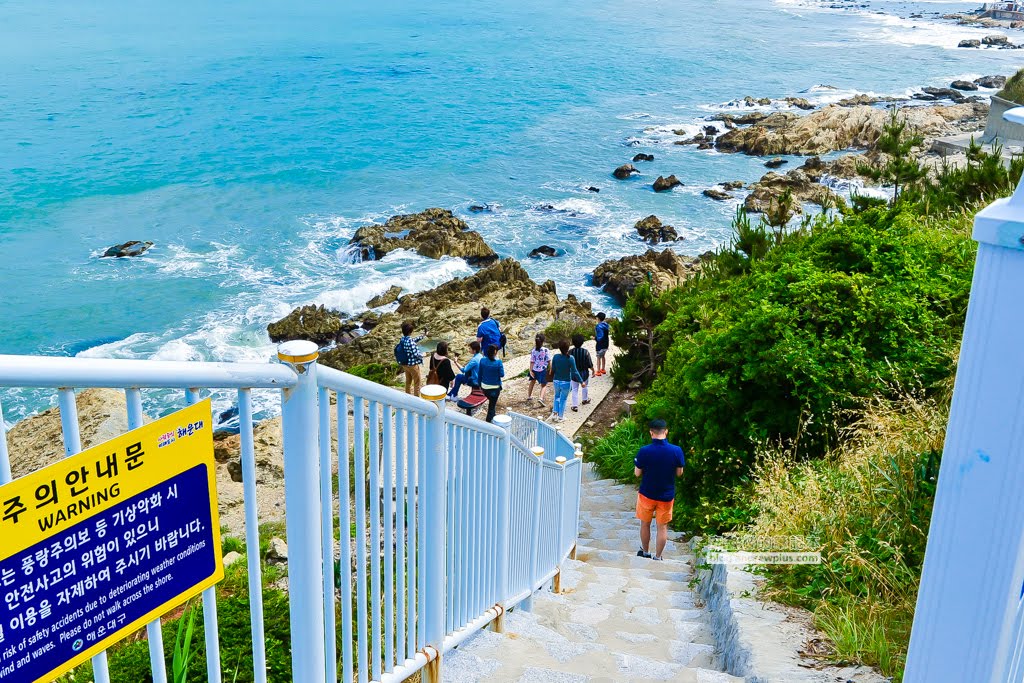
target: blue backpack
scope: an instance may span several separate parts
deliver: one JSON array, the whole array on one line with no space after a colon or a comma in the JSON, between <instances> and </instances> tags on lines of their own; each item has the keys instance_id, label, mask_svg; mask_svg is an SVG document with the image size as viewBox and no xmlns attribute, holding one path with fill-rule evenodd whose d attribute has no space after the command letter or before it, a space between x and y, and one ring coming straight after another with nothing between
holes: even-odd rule
<instances>
[{"instance_id":1,"label":"blue backpack","mask_svg":"<svg viewBox=\"0 0 1024 683\"><path fill-rule=\"evenodd\" d=\"M412 365L411 359L409 359L404 343L404 336L394 348L394 353L395 359L398 364L407 366Z\"/></svg>"}]
</instances>

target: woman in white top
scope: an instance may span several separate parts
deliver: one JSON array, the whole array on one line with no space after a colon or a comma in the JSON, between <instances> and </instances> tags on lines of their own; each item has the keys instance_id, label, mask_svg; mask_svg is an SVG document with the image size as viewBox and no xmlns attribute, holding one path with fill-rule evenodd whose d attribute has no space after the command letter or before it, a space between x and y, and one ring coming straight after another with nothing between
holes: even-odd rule
<instances>
[{"instance_id":1,"label":"woman in white top","mask_svg":"<svg viewBox=\"0 0 1024 683\"><path fill-rule=\"evenodd\" d=\"M537 400L542 407L544 404L544 397L547 389L548 379L548 367L550 363L550 354L548 349L544 347L545 336L541 333L538 333L535 338L535 349L531 351L530 357L528 393L527 401L531 401L533 392L535 385L539 382L541 386L540 394Z\"/></svg>"}]
</instances>

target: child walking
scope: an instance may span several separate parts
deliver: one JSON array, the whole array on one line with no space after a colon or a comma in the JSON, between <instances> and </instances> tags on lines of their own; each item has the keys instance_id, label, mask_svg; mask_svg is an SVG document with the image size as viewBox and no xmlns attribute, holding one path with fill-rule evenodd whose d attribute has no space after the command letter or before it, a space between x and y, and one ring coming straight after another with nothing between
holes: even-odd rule
<instances>
[{"instance_id":1,"label":"child walking","mask_svg":"<svg viewBox=\"0 0 1024 683\"><path fill-rule=\"evenodd\" d=\"M528 392L527 401L531 401L535 385L539 383L541 387L538 401L543 407L548 381L548 367L550 363L550 355L548 350L544 345L545 337L543 333L538 333L535 338L535 349L531 351L530 362Z\"/></svg>"},{"instance_id":2,"label":"child walking","mask_svg":"<svg viewBox=\"0 0 1024 683\"><path fill-rule=\"evenodd\" d=\"M607 351L610 345L610 326L606 319L606 314L600 311L597 315L598 322L595 327L595 335L597 362L595 377L606 375L606 357Z\"/></svg>"},{"instance_id":3,"label":"child walking","mask_svg":"<svg viewBox=\"0 0 1024 683\"><path fill-rule=\"evenodd\" d=\"M577 369L574 358L569 354L569 342L563 339L559 344L560 353L555 355L551 361L549 371L549 378L553 381L555 394L552 413L549 419L554 422L563 422L566 403L570 392L571 382L575 381L582 384L582 378Z\"/></svg>"},{"instance_id":4,"label":"child walking","mask_svg":"<svg viewBox=\"0 0 1024 683\"><path fill-rule=\"evenodd\" d=\"M590 371L594 366L590 353L584 346L584 336L576 333L572 338L573 347L570 354L575 362L578 371L582 381L578 382L574 380L571 382L572 412L578 412L580 403L578 399L580 390L582 387L582 404L586 405L590 403L588 395L588 383Z\"/></svg>"}]
</instances>

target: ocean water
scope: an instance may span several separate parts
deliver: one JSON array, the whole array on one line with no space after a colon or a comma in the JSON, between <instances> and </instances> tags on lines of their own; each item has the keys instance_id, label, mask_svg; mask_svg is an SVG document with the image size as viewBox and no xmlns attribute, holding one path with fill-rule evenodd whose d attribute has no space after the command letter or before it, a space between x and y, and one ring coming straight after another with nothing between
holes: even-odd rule
<instances>
[{"instance_id":1,"label":"ocean water","mask_svg":"<svg viewBox=\"0 0 1024 683\"><path fill-rule=\"evenodd\" d=\"M802 96L822 104L856 92L899 94L965 77L1012 72L1024 62L1017 51L956 49L958 40L993 32L935 21L933 14L970 9L975 3L871 1L865 9L837 10L798 0L715 0L673 3L632 0L519 0L509 3L444 0L321 3L247 0L157 2L0 0L0 301L4 318L0 352L189 360L265 360L273 353L264 326L302 303L322 303L352 313L394 283L418 291L472 271L461 259L435 261L402 252L376 263L353 263L344 246L357 226L437 205L459 213L503 255L521 258L533 276L609 308L610 302L589 284L588 275L600 261L644 250L631 225L652 212L681 230L683 253L698 254L726 241L736 202L715 203L699 193L719 181L759 179L763 160L672 145L674 128L696 131L703 118L734 107L736 98ZM53 397L30 392L1 393L8 422L46 406ZM144 258L98 259L104 248L133 238L157 243ZM615 181L610 171L642 150L656 155L633 180ZM565 248L567 256L547 262L525 258L540 243ZM654 194L649 183L672 172L686 184L671 193ZM472 215L471 204L491 204L493 212Z\"/></svg>"}]
</instances>

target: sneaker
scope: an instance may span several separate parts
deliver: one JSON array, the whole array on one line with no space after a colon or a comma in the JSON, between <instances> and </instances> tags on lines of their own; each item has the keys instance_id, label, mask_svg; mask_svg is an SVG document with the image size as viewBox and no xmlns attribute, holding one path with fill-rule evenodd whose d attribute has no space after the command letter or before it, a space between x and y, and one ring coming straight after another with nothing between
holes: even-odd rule
<instances>
[{"instance_id":1,"label":"sneaker","mask_svg":"<svg viewBox=\"0 0 1024 683\"><path fill-rule=\"evenodd\" d=\"M644 558L651 559L652 555L648 552L646 552L641 549L637 551L636 556Z\"/></svg>"},{"instance_id":2,"label":"sneaker","mask_svg":"<svg viewBox=\"0 0 1024 683\"><path fill-rule=\"evenodd\" d=\"M591 401L590 399L586 399L581 402L582 405L587 405L591 403Z\"/></svg>"},{"instance_id":3,"label":"sneaker","mask_svg":"<svg viewBox=\"0 0 1024 683\"><path fill-rule=\"evenodd\" d=\"M562 416L558 416L555 421L558 423L563 423L565 420L566 419Z\"/></svg>"},{"instance_id":4,"label":"sneaker","mask_svg":"<svg viewBox=\"0 0 1024 683\"><path fill-rule=\"evenodd\" d=\"M654 556L650 558L656 561L663 561L663 558L659 556Z\"/></svg>"},{"instance_id":5,"label":"sneaker","mask_svg":"<svg viewBox=\"0 0 1024 683\"><path fill-rule=\"evenodd\" d=\"M571 409L574 412L578 412L578 407L574 406L572 406Z\"/></svg>"}]
</instances>

